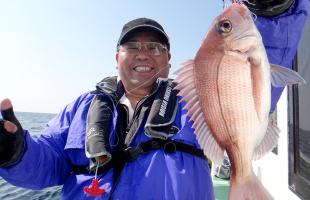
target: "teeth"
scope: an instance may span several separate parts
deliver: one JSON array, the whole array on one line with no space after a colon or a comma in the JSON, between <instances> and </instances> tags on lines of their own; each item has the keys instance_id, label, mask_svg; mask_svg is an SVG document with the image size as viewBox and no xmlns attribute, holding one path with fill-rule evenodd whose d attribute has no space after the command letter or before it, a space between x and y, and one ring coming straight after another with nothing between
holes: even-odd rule
<instances>
[{"instance_id":1,"label":"teeth","mask_svg":"<svg viewBox=\"0 0 310 200\"><path fill-rule=\"evenodd\" d=\"M147 72L152 70L152 68L151 67L143 66L139 66L134 68L136 70L134 71L141 72Z\"/></svg>"}]
</instances>

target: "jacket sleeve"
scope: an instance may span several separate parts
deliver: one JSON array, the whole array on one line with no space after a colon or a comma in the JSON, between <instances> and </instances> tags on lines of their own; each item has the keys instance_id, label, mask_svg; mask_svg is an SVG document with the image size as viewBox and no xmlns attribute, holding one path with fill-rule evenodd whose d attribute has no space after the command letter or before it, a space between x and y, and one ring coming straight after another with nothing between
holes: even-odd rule
<instances>
[{"instance_id":1,"label":"jacket sleeve","mask_svg":"<svg viewBox=\"0 0 310 200\"><path fill-rule=\"evenodd\" d=\"M308 8L309 0L295 0L293 4L283 13L279 15L271 17L267 17L257 16L255 23L258 29L262 36L264 45L265 46L268 57L270 63L280 65L288 68L292 68L293 63L301 36L306 20L308 16ZM280 97L283 90L283 88L278 88L272 87L272 93L271 112L273 112Z\"/></svg>"},{"instance_id":2,"label":"jacket sleeve","mask_svg":"<svg viewBox=\"0 0 310 200\"><path fill-rule=\"evenodd\" d=\"M31 136L27 130L24 130L25 136L25 151L23 156L19 162L14 165L7 168L0 168L0 176L10 183L16 186L33 189L42 189L46 187L63 184L70 173L70 165L68 161L68 157L64 149L67 141L68 132L72 121L79 107L84 105L82 102L90 98L89 95L81 95L77 100L65 107L66 108L57 115L49 122L41 135L37 137Z\"/></svg>"}]
</instances>

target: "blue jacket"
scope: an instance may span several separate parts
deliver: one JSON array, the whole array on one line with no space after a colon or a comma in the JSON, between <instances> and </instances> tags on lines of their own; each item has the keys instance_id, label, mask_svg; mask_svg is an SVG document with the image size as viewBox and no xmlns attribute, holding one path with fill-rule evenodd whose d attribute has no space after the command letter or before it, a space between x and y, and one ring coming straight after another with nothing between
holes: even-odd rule
<instances>
[{"instance_id":1,"label":"blue jacket","mask_svg":"<svg viewBox=\"0 0 310 200\"><path fill-rule=\"evenodd\" d=\"M87 93L80 96L77 100L70 104L54 118L49 122L42 135L37 138L29 135L28 131L25 131L26 149L21 161L12 167L7 169L0 169L0 173L3 178L14 185L34 189L39 189L56 185L64 185L61 193L62 199L108 199L110 194L113 199L119 199L123 200L130 199L198 199L214 199L213 188L208 163L207 161L187 153L179 152L168 154L161 150L154 150L146 154L142 155L132 162L127 162L124 167L113 191L112 189L113 181L113 168L107 172L98 176L99 182L99 186L104 188L106 192L103 196L97 197L90 197L83 192L83 186L89 186L94 175L72 173L71 165L87 165L89 162L85 155L85 144L86 120L88 109L95 94ZM180 131L171 138L174 140L181 141L199 148L198 144L185 111L178 104L178 109L174 123L174 126L178 127ZM151 139L144 134L144 127L145 119L131 143L134 146L143 141ZM115 137L113 130L110 138Z\"/></svg>"}]
</instances>

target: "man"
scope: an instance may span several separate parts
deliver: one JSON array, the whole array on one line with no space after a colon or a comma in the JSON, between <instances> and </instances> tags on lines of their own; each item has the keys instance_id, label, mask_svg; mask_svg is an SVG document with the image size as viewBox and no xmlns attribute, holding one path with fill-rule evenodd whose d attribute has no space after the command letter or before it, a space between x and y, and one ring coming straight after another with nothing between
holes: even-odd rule
<instances>
[{"instance_id":1,"label":"man","mask_svg":"<svg viewBox=\"0 0 310 200\"><path fill-rule=\"evenodd\" d=\"M0 175L14 185L35 189L39 189L55 185L63 185L62 199L93 199L82 188L92 189L91 182L94 176L99 180L99 187L106 189L104 193L96 199L173 199L214 199L208 164L200 150L185 112L177 102L175 94L171 89L171 81L167 79L157 79L167 77L169 70L170 48L169 39L161 25L150 19L141 18L131 21L124 26L118 43L116 55L119 77L109 77L98 83L96 91L81 95L77 100L70 104L52 120L39 138L34 138L29 135L28 131L24 131L13 114L12 106L9 100L2 100L1 105L2 115L5 121L0 121ZM273 1L259 1L251 0L249 5L253 12L265 10L262 14L271 18L258 17L257 23L260 30L266 27L263 34L264 39L276 30L289 30L286 23L277 22L293 19L300 22L299 30L302 29L306 14L300 14L299 10L304 10L305 6L301 6L302 0L296 2L291 6L293 0ZM300 35L294 35L294 47L279 47L276 38L269 41L267 51L269 57L275 54L277 58L285 58L286 63L291 63L296 50ZM280 14L287 10L283 17L269 17ZM286 39L291 35L286 33L281 39Z\"/></svg>"},{"instance_id":2,"label":"man","mask_svg":"<svg viewBox=\"0 0 310 200\"><path fill-rule=\"evenodd\" d=\"M162 26L152 19L138 18L125 24L118 42L116 56L119 77L108 77L98 83L96 91L81 95L77 100L70 104L48 124L42 135L37 138L31 137L28 131L24 131L14 116L10 100L2 100L1 109L4 120L0 131L2 135L0 143L3 147L1 151L1 163L0 175L14 185L34 189L39 189L56 185L63 185L61 196L65 199L94 199L89 195L96 186L90 185L94 176L99 180L99 187L106 191L97 199L214 199L213 189L210 175L208 162L201 151L185 112L177 101L176 92L172 90L172 81L167 79L170 67L169 61L171 56L169 51L170 47L169 39Z\"/></svg>"}]
</instances>

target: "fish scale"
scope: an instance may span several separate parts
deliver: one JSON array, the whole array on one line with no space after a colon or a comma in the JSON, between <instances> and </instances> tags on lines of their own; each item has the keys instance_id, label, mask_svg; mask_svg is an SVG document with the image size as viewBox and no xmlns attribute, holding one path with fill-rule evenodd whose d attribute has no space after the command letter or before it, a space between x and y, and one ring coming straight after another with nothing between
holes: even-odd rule
<instances>
[{"instance_id":1,"label":"fish scale","mask_svg":"<svg viewBox=\"0 0 310 200\"><path fill-rule=\"evenodd\" d=\"M228 63L221 63L221 67L219 68L218 79L218 95L220 99L219 105L222 111L223 119L228 130L231 134L232 137L232 133L242 133L241 137L246 136L246 134L250 132L254 132L256 125L250 125L257 123L256 114L254 109L254 102L252 92L252 88L251 79L251 75L250 66L240 63L240 64L236 62L234 63L228 61ZM215 102L208 102L212 104L215 104ZM211 120L217 120L216 118ZM224 61L228 59L223 59ZM227 56L223 57L226 58Z\"/></svg>"}]
</instances>

